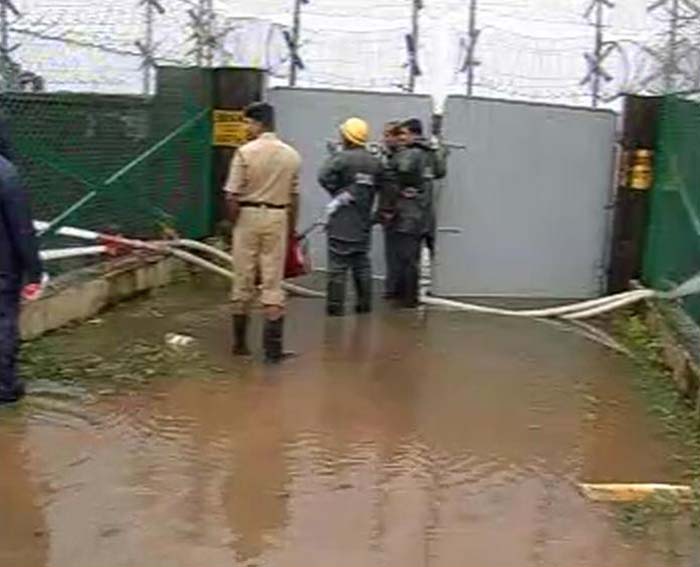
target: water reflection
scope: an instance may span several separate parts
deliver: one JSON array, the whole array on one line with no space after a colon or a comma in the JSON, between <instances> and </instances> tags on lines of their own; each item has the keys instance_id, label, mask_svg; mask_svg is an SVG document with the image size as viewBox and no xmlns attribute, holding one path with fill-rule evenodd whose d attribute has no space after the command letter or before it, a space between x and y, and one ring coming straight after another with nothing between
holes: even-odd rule
<instances>
[{"instance_id":1,"label":"water reflection","mask_svg":"<svg viewBox=\"0 0 700 567\"><path fill-rule=\"evenodd\" d=\"M223 370L211 373L194 366L184 377L156 376L142 383L59 385L37 391L24 419L20 414L0 414L0 452L3 456L0 517L0 565L44 565L74 567L101 565L314 566L450 566L468 563L488 566L561 564L635 566L663 556L643 542L626 542L603 510L586 503L574 489L576 480L673 479L669 445L647 441L657 433L629 384L632 365L583 340L534 323L428 313L387 312L368 317L325 320L317 303L294 303L289 332L304 355L277 370L227 357L227 311L209 305L182 313L182 302L166 298L157 306L166 318L144 318L138 332L158 336L184 327L198 338L202 353ZM136 316L127 310L113 315L99 331L82 330L61 339L69 349L87 348L95 340L107 357L110 334L126 338ZM683 537L674 544L681 565L691 565Z\"/></svg>"},{"instance_id":2,"label":"water reflection","mask_svg":"<svg viewBox=\"0 0 700 567\"><path fill-rule=\"evenodd\" d=\"M41 567L47 564L48 532L41 504L41 492L33 477L29 454L25 446L25 431L24 418L18 409L0 408L0 565L7 566Z\"/></svg>"}]
</instances>

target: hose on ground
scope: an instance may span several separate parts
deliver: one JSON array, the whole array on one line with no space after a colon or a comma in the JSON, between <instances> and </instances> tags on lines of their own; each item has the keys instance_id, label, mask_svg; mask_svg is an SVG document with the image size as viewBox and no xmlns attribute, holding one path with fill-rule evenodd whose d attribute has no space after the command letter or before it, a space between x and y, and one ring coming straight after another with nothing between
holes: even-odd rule
<instances>
[{"instance_id":1,"label":"hose on ground","mask_svg":"<svg viewBox=\"0 0 700 567\"><path fill-rule=\"evenodd\" d=\"M535 309L504 309L424 295L421 300L425 305L475 313L516 317L543 318L560 318L571 321L576 321L597 316L642 300L655 297L669 299L673 299L700 292L700 276L694 276L670 292L658 292L647 289L634 290L610 296L547 308ZM231 256L218 248L194 240L180 239L150 242L106 235L73 227L64 227L57 230L57 234L87 240L114 243L138 249L143 249L170 255L226 278L233 279L233 272L180 248L186 248L210 255L227 264L231 265ZM283 288L300 296L312 298L324 298L325 293L287 282L283 282ZM47 224L36 220L35 225L39 230Z\"/></svg>"},{"instance_id":2,"label":"hose on ground","mask_svg":"<svg viewBox=\"0 0 700 567\"><path fill-rule=\"evenodd\" d=\"M185 239L176 239L174 240L163 241L164 244L177 247L188 248L211 255L215 257L228 265L230 265L232 261L231 255L213 246L211 246L195 240Z\"/></svg>"},{"instance_id":3,"label":"hose on ground","mask_svg":"<svg viewBox=\"0 0 700 567\"><path fill-rule=\"evenodd\" d=\"M493 315L518 317L541 318L560 317L566 319L579 319L581 314L585 314L585 318L601 314L610 310L611 306L615 308L653 296L655 292L648 290L635 290L607 297L548 308L538 309L523 309L519 310L498 308L435 297L427 296L422 299L424 304L462 311Z\"/></svg>"},{"instance_id":4,"label":"hose on ground","mask_svg":"<svg viewBox=\"0 0 700 567\"><path fill-rule=\"evenodd\" d=\"M165 249L168 253L184 261L210 271L228 279L233 280L234 275L232 271L228 270L188 252L186 252L175 247L170 247L166 246ZM286 290L299 296L311 298L321 298L326 297L324 293L313 290L287 282L283 282L282 287Z\"/></svg>"},{"instance_id":5,"label":"hose on ground","mask_svg":"<svg viewBox=\"0 0 700 567\"><path fill-rule=\"evenodd\" d=\"M654 290L638 290L643 293L635 296L619 298L619 299L594 308L575 312L563 316L564 319L571 320L579 320L594 317L632 304L645 299L650 299L658 295Z\"/></svg>"},{"instance_id":6,"label":"hose on ground","mask_svg":"<svg viewBox=\"0 0 700 567\"><path fill-rule=\"evenodd\" d=\"M422 298L423 304L486 314L521 317L538 318L561 317L568 320L578 320L596 316L614 309L654 296L655 292L648 290L635 290L610 296L549 308L515 310L496 308L428 296ZM184 239L167 241L163 244L179 247L185 247L215 256L225 262L230 263L231 257L223 251L212 246L196 241ZM285 282L285 289L302 296L319 298L326 297L324 293ZM210 269L227 277L232 277L231 273L205 261L197 262L202 267Z\"/></svg>"}]
</instances>

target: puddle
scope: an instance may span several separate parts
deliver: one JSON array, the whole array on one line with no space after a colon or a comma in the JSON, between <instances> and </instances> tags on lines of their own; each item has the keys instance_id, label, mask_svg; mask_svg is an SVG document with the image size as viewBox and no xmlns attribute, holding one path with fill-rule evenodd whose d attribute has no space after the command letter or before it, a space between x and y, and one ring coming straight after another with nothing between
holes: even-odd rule
<instances>
[{"instance_id":1,"label":"puddle","mask_svg":"<svg viewBox=\"0 0 700 567\"><path fill-rule=\"evenodd\" d=\"M577 482L682 482L683 472L672 457L675 451L631 387L633 367L627 360L583 338L537 322L436 312L417 313L380 310L371 317L326 320L318 300L293 299L288 319L287 344L302 356L276 369L254 361L236 361L229 356L229 316L224 287L204 284L174 288L121 307L86 326L49 337L36 346L44 360L24 406L0 410L0 454L3 458L0 492L0 566L295 566L526 566L563 565L590 566L699 565L692 541L679 527L653 538L631 539L622 534L610 509L584 501L576 489ZM171 353L163 339L168 332L195 338L192 349ZM252 344L259 346L260 326L252 328Z\"/></svg>"}]
</instances>

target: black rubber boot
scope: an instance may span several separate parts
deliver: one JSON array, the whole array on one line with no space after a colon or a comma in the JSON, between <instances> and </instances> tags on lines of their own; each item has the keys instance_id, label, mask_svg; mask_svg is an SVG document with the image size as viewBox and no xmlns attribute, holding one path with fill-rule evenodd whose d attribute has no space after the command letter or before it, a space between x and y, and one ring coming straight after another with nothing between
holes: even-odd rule
<instances>
[{"instance_id":1,"label":"black rubber boot","mask_svg":"<svg viewBox=\"0 0 700 567\"><path fill-rule=\"evenodd\" d=\"M326 312L329 317L343 317L345 313L344 312L344 308L340 306L333 304L327 304L326 308Z\"/></svg>"},{"instance_id":2,"label":"black rubber boot","mask_svg":"<svg viewBox=\"0 0 700 567\"><path fill-rule=\"evenodd\" d=\"M265 355L265 362L269 364L277 364L288 358L295 356L294 352L287 352L283 350L283 340L284 318L280 318L276 320L266 320L263 333L263 344Z\"/></svg>"},{"instance_id":3,"label":"black rubber boot","mask_svg":"<svg viewBox=\"0 0 700 567\"><path fill-rule=\"evenodd\" d=\"M345 313L345 296L346 290L344 282L334 281L332 278L327 285L327 293L326 312L328 316L335 317L342 317Z\"/></svg>"},{"instance_id":4,"label":"black rubber boot","mask_svg":"<svg viewBox=\"0 0 700 567\"><path fill-rule=\"evenodd\" d=\"M249 317L246 315L234 315L232 320L233 336L233 347L232 351L235 356L249 356L251 353L247 344L247 332L249 321Z\"/></svg>"},{"instance_id":5,"label":"black rubber boot","mask_svg":"<svg viewBox=\"0 0 700 567\"><path fill-rule=\"evenodd\" d=\"M7 388L0 388L0 405L9 404L15 403L21 400L26 394L25 386L23 382L18 380L11 387Z\"/></svg>"},{"instance_id":6,"label":"black rubber boot","mask_svg":"<svg viewBox=\"0 0 700 567\"><path fill-rule=\"evenodd\" d=\"M371 277L365 277L363 276L355 281L356 286L357 304L355 309L357 314L366 314L372 312L372 281Z\"/></svg>"}]
</instances>

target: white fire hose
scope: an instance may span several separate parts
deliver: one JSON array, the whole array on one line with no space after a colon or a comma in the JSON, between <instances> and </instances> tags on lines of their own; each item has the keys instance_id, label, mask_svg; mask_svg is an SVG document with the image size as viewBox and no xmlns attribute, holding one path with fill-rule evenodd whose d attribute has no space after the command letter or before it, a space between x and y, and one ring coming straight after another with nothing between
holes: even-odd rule
<instances>
[{"instance_id":1,"label":"white fire hose","mask_svg":"<svg viewBox=\"0 0 700 567\"><path fill-rule=\"evenodd\" d=\"M109 251L107 246L91 246L89 247L73 247L69 248L44 250L40 252L40 257L42 261L52 261L80 257L92 256L105 254Z\"/></svg>"},{"instance_id":2,"label":"white fire hose","mask_svg":"<svg viewBox=\"0 0 700 567\"><path fill-rule=\"evenodd\" d=\"M149 242L102 234L96 232L73 227L62 227L56 230L57 235L95 242L104 242L108 245L44 251L42 258L48 261L53 260L108 253L111 245L122 246L126 248L139 249L174 256L188 263L195 265L229 279L233 279L233 272L179 248L188 248L210 254L229 264L232 256L216 248L194 240L182 239ZM322 298L325 294L287 282L283 282L283 287L288 291L303 297ZM34 221L35 230L43 230L48 226L48 222Z\"/></svg>"},{"instance_id":3,"label":"white fire hose","mask_svg":"<svg viewBox=\"0 0 700 567\"><path fill-rule=\"evenodd\" d=\"M429 296L422 297L421 302L427 305L461 311L495 315L536 318L556 318L574 321L594 317L649 298L675 299L700 292L700 273L688 280L670 292L660 292L648 289L634 290L610 296L541 309L522 309L518 310L498 308ZM171 255L191 264L195 265L229 279L234 279L232 271L184 250L184 248L210 255L222 262L230 265L231 257L228 253L209 245L194 240L182 239L149 242L108 235L73 227L62 227L55 232L59 235L101 243L103 245L71 249L44 251L42 258L49 260L106 253L114 245ZM312 298L323 298L326 294L287 282L283 282L284 289L301 296ZM45 229L48 223L35 221L36 230Z\"/></svg>"}]
</instances>

